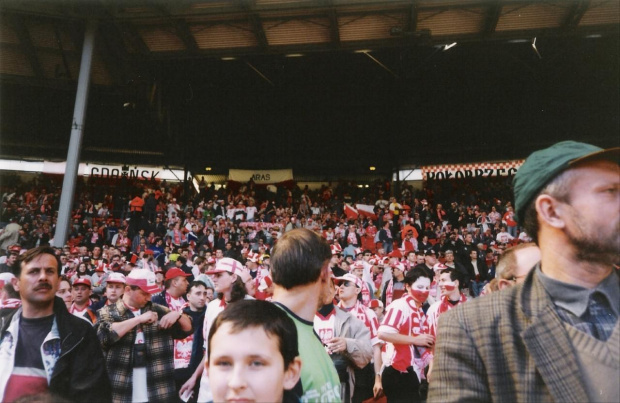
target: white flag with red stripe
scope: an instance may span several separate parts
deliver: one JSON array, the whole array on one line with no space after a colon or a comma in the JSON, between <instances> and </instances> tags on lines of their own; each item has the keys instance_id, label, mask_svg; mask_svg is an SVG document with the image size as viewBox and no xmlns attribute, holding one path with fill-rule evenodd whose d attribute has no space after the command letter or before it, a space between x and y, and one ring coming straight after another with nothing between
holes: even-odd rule
<instances>
[{"instance_id":1,"label":"white flag with red stripe","mask_svg":"<svg viewBox=\"0 0 620 403\"><path fill-rule=\"evenodd\" d=\"M357 218L359 214L357 210L348 204L345 204L344 208L344 212L348 219L355 219Z\"/></svg>"},{"instance_id":2,"label":"white flag with red stripe","mask_svg":"<svg viewBox=\"0 0 620 403\"><path fill-rule=\"evenodd\" d=\"M370 205L359 204L355 204L358 212L361 216L367 217L373 220L377 220L378 218L374 212L374 206Z\"/></svg>"}]
</instances>

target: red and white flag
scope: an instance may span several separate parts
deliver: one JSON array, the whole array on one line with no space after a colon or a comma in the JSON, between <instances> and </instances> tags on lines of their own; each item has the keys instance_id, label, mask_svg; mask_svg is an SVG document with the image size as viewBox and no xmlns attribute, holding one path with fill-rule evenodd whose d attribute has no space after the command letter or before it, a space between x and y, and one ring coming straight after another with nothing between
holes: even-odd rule
<instances>
[{"instance_id":1,"label":"red and white flag","mask_svg":"<svg viewBox=\"0 0 620 403\"><path fill-rule=\"evenodd\" d=\"M344 208L344 212L347 217L347 219L355 219L357 218L359 214L357 210L348 204L345 204Z\"/></svg>"},{"instance_id":2,"label":"red and white flag","mask_svg":"<svg viewBox=\"0 0 620 403\"><path fill-rule=\"evenodd\" d=\"M374 212L374 206L371 205L357 204L356 205L357 210L361 216L367 217L373 220L377 220L378 218Z\"/></svg>"}]
</instances>

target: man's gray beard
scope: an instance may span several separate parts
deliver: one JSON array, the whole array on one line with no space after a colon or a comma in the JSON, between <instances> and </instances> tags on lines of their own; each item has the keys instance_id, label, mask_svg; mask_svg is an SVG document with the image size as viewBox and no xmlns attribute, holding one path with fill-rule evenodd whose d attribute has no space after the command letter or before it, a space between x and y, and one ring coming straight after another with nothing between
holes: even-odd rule
<instances>
[{"instance_id":1,"label":"man's gray beard","mask_svg":"<svg viewBox=\"0 0 620 403\"><path fill-rule=\"evenodd\" d=\"M583 236L579 237L567 230L567 235L570 242L574 247L576 251L576 257L581 261L593 263L600 263L610 266L619 262L620 262L620 244L618 241L620 238L620 229L616 229L615 236L603 239L593 239L585 234L582 233Z\"/></svg>"}]
</instances>

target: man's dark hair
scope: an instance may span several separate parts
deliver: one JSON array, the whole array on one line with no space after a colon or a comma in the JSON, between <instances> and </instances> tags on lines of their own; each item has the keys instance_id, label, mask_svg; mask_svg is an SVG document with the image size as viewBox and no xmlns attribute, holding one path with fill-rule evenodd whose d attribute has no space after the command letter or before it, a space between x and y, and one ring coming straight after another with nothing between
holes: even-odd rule
<instances>
[{"instance_id":1,"label":"man's dark hair","mask_svg":"<svg viewBox=\"0 0 620 403\"><path fill-rule=\"evenodd\" d=\"M184 256L181 255L177 257L177 261L178 261L183 264L186 264L187 260Z\"/></svg>"},{"instance_id":2,"label":"man's dark hair","mask_svg":"<svg viewBox=\"0 0 620 403\"><path fill-rule=\"evenodd\" d=\"M441 275L448 273L450 276L451 281L455 281L458 280L459 282L459 290L462 291L467 285L465 281L464 277L462 273L453 268L449 268L442 270Z\"/></svg>"},{"instance_id":3,"label":"man's dark hair","mask_svg":"<svg viewBox=\"0 0 620 403\"><path fill-rule=\"evenodd\" d=\"M41 246L31 249L30 249L23 254L18 257L16 264L13 265L12 270L14 275L19 278L22 270L22 266L30 262L41 255L48 254L52 256L56 262L57 273L60 277L61 264L59 258L55 253L54 248L47 246Z\"/></svg>"},{"instance_id":4,"label":"man's dark hair","mask_svg":"<svg viewBox=\"0 0 620 403\"><path fill-rule=\"evenodd\" d=\"M427 271L420 267L414 267L414 268L407 272L404 278L403 282L408 285L410 286L418 280L418 278L423 277L429 278L431 281L432 279Z\"/></svg>"},{"instance_id":5,"label":"man's dark hair","mask_svg":"<svg viewBox=\"0 0 620 403\"><path fill-rule=\"evenodd\" d=\"M288 367L299 354L298 345L298 339L296 327L291 318L281 309L269 302L257 300L243 300L229 306L217 316L209 332L208 339L208 354L212 351L211 342L214 335L223 324L230 323L232 333L237 333L249 328L262 328L268 335L277 338L279 349L284 361L284 369L285 371Z\"/></svg>"},{"instance_id":6,"label":"man's dark hair","mask_svg":"<svg viewBox=\"0 0 620 403\"><path fill-rule=\"evenodd\" d=\"M201 286L205 287L206 290L207 286L203 281L197 280L195 280L191 282L189 286L188 285L187 293L190 293L193 288Z\"/></svg>"},{"instance_id":7,"label":"man's dark hair","mask_svg":"<svg viewBox=\"0 0 620 403\"><path fill-rule=\"evenodd\" d=\"M277 242L272 251L271 260L271 270L274 283L280 285L288 290L295 287L315 283L319 278L323 267L332 256L330 248L326 241L317 234L307 229L302 228L286 232Z\"/></svg>"}]
</instances>

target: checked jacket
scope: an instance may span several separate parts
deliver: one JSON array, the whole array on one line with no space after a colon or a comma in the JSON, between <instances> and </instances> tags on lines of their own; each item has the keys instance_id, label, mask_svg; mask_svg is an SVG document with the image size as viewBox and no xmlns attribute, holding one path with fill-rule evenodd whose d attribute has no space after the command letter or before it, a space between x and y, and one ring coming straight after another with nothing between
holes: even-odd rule
<instances>
[{"instance_id":1,"label":"checked jacket","mask_svg":"<svg viewBox=\"0 0 620 403\"><path fill-rule=\"evenodd\" d=\"M101 343L104 354L112 388L112 397L114 402L132 402L132 382L134 347L136 336L136 327L130 331L121 338L111 329L111 325L116 322L120 322L133 318L134 314L126 306L121 299L115 304L105 306L98 312L99 318L96 328L98 337ZM183 339L193 332L184 332L178 322L168 329L158 329L158 322L150 324L142 324L146 347L146 359L147 383L149 402L167 402L179 400L176 394L174 375L174 365L173 361L174 339ZM166 307L148 302L141 312L155 311L160 319L171 310Z\"/></svg>"}]
</instances>

